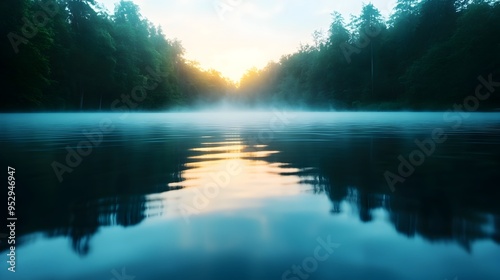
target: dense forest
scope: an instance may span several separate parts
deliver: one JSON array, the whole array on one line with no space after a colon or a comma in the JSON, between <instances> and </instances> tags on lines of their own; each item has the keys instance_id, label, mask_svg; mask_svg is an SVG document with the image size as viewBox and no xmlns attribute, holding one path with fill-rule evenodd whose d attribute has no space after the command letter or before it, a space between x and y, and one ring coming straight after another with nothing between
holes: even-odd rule
<instances>
[{"instance_id":1,"label":"dense forest","mask_svg":"<svg viewBox=\"0 0 500 280\"><path fill-rule=\"evenodd\" d=\"M240 91L246 95L247 102L255 103L277 101L300 105L339 109L396 110L400 109L427 110L451 109L455 103L461 104L466 97L475 94L476 87L482 83L477 79L480 75L486 80L500 81L500 2L488 1L430 0L399 0L388 22L384 21L379 11L371 4L364 5L360 16L353 16L347 25L340 14L333 12L333 20L327 34L314 32L315 44L302 46L296 53L282 57L278 63L270 63L262 70L253 69L242 78ZM480 109L500 108L500 94L492 95L480 105Z\"/></svg>"},{"instance_id":2,"label":"dense forest","mask_svg":"<svg viewBox=\"0 0 500 280\"><path fill-rule=\"evenodd\" d=\"M121 1L115 8L114 15L109 15L95 0L4 0L0 4L2 22L0 26L4 39L1 43L2 68L1 84L3 84L1 110L111 110L126 107L130 109L162 109L177 105L191 105L197 102L206 102L219 97L232 87L221 74L214 70L206 71L200 70L196 63L183 59L184 50L179 41L168 40L160 27L155 26L141 15L138 6L130 1Z\"/></svg>"},{"instance_id":3,"label":"dense forest","mask_svg":"<svg viewBox=\"0 0 500 280\"><path fill-rule=\"evenodd\" d=\"M41 111L114 110L124 107L136 110L160 110L226 101L239 106L270 106L285 104L293 107L342 110L441 110L452 109L454 104L473 101L470 96L480 96L478 110L492 110L500 108L500 94L495 89L500 81L500 1L481 0L399 0L390 18L386 21L372 4L365 4L360 15L352 17L347 23L339 13L333 12L331 24L327 32L315 31L313 35L314 45L301 45L296 53L285 55L278 61L270 62L265 68L248 70L237 86L215 70L203 70L194 62L186 60L183 56L185 50L178 40L169 40L160 27L154 25L142 16L137 5L129 1L121 1L111 16L95 0L5 0L0 3L2 16L1 30L5 37L0 43L2 64L2 111L29 110Z\"/></svg>"}]
</instances>

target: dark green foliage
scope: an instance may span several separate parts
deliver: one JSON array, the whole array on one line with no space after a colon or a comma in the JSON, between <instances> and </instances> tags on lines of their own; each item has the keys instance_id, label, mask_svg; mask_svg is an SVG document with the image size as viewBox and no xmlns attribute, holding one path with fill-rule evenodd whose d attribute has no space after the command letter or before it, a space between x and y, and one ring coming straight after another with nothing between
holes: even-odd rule
<instances>
[{"instance_id":1,"label":"dark green foliage","mask_svg":"<svg viewBox=\"0 0 500 280\"><path fill-rule=\"evenodd\" d=\"M6 0L1 3L1 31L4 37L0 46L0 53L2 60L2 100L0 110L4 111L27 110L104 110L108 111L125 104L132 110L157 110L190 103L195 99L213 100L232 87L219 73L212 71L204 71L192 66L182 58L184 50L178 41L167 40L160 27L154 26L141 15L138 6L130 1L122 1L117 5L113 16L109 15L93 0ZM26 19L31 23L32 28L26 31L24 27ZM138 97L130 103L123 102L127 98L131 98L134 94ZM185 85L194 84L196 90ZM36 18L36 14L45 16Z\"/></svg>"},{"instance_id":2,"label":"dark green foliage","mask_svg":"<svg viewBox=\"0 0 500 280\"><path fill-rule=\"evenodd\" d=\"M339 13L334 12L328 34L313 32L314 46L302 45L296 53L284 56L277 62L271 62L263 69L252 69L242 78L238 90L216 70L201 70L196 62L187 61L183 58L184 50L179 41L166 39L162 29L153 25L142 16L137 5L130 1L120 1L112 15L107 14L94 0L3 0L0 5L0 28L4 38L0 44L2 96L0 111L27 110L111 110L124 106L133 110L158 110L175 107L214 103L223 100L242 105L267 106L282 104L298 107L347 110L441 110L452 109L455 103L460 104L469 96L474 95L481 75L485 80L500 81L500 2L485 0L398 0L392 15L386 23L373 4L365 4L359 16L353 16L347 24ZM500 94L498 89L485 100L481 100L478 110L500 109ZM128 101L134 95L141 100Z\"/></svg>"},{"instance_id":3,"label":"dark green foliage","mask_svg":"<svg viewBox=\"0 0 500 280\"><path fill-rule=\"evenodd\" d=\"M475 89L479 85L478 76L482 76L487 80L491 73L493 81L500 81L500 5L499 1L409 0L399 0L387 24L382 19L377 9L371 4L365 5L360 16L352 18L350 24L345 24L341 14L333 13L333 20L324 42L313 47L303 46L295 53L284 57L278 62L259 71L254 69L242 79L240 90L244 100L258 100L257 104L270 104L277 101L297 106L306 105L324 109L371 110L398 110L402 109L433 110L453 109L453 104L462 104L465 98L475 94ZM500 107L500 94L492 93L488 99L482 101L478 110L488 110Z\"/></svg>"}]
</instances>

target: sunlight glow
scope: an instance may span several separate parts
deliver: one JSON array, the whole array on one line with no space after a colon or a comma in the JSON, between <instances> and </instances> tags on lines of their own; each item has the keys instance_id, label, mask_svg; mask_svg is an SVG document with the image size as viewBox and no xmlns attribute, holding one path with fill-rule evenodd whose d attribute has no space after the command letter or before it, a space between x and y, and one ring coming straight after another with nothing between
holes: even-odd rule
<instances>
[{"instance_id":1,"label":"sunlight glow","mask_svg":"<svg viewBox=\"0 0 500 280\"><path fill-rule=\"evenodd\" d=\"M214 69L220 72L226 77L237 82L245 72L253 67L261 68L271 61L278 61L282 55L293 53L303 44L313 44L312 34L314 30L321 30L324 34L328 30L331 19L331 13L335 11L340 12L348 22L350 15L359 15L364 1L359 0L347 1L338 0L296 1L277 0L272 2L263 0L241 1L209 0L157 1L133 0L139 6L143 15L155 24L162 26L167 38L178 38L186 50L185 57L189 60L198 61L202 69ZM378 8L383 16L388 19L396 0L371 0L370 2ZM115 5L119 0L97 0L112 13ZM225 11L217 10L217 4L225 4L234 3Z\"/></svg>"},{"instance_id":2,"label":"sunlight glow","mask_svg":"<svg viewBox=\"0 0 500 280\"><path fill-rule=\"evenodd\" d=\"M304 190L302 180L298 175L302 170L294 168L285 163L266 161L266 158L279 151L266 150L267 145L257 145L253 147L243 144L242 140L234 140L234 134L231 140L208 142L203 142L201 147L192 148L189 150L198 154L188 157L191 162L184 164L185 170L181 171L181 181L167 184L171 188L183 188L174 192L166 192L161 196L166 199L172 199L172 195L182 200L192 198L193 188L198 193L204 191L205 186L219 186L218 194L211 198L209 206L202 211L213 209L229 209L241 206L239 202L243 201L247 202L254 198L294 195ZM238 174L224 177L229 180L225 186L220 180L221 173L229 174L226 170L229 163L241 170ZM192 205L191 201L186 201L184 205ZM232 200L223 199L228 196L232 196Z\"/></svg>"}]
</instances>

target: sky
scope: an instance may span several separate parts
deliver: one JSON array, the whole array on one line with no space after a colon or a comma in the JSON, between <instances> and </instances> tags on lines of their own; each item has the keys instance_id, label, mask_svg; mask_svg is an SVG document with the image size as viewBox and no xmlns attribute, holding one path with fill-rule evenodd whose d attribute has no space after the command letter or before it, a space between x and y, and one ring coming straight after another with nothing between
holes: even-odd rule
<instances>
[{"instance_id":1,"label":"sky","mask_svg":"<svg viewBox=\"0 0 500 280\"><path fill-rule=\"evenodd\" d=\"M348 23L351 14L356 15L360 14L363 3L371 3L380 10L383 16L388 16L397 0L375 0L369 1L345 0L168 0L133 0L141 8L141 14L156 25L161 25L167 39L178 39L186 50L185 59L197 61L203 69L214 69L221 72L224 76L234 81L239 81L240 77L251 67L262 68L270 61L278 61L282 55L289 54L295 52L301 44L312 44L312 33L316 30L320 30L326 33L331 22L331 13L335 11L340 12ZM120 0L96 0L113 13L114 5Z\"/></svg>"}]
</instances>

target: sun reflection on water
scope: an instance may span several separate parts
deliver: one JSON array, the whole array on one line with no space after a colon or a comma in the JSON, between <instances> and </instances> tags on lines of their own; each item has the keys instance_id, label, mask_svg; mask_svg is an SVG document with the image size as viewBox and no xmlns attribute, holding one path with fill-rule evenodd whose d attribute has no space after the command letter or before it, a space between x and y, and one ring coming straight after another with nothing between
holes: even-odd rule
<instances>
[{"instance_id":1,"label":"sun reflection on water","mask_svg":"<svg viewBox=\"0 0 500 280\"><path fill-rule=\"evenodd\" d=\"M226 210L248 206L257 206L261 198L283 197L289 195L295 195L305 190L303 178L299 178L300 169L292 167L288 163L271 161L270 157L280 151L269 149L268 145L247 145L243 139L232 133L231 136L218 141L214 138L205 137L199 147L193 147L188 150L193 154L187 158L188 162L183 165L184 169L180 174L180 181L167 184L170 189L178 189L174 192L170 191L160 194L170 209L175 208L179 209L179 205L187 205L203 211ZM207 206L200 209L196 208L193 201L197 195L208 197L210 201ZM215 141L208 142L209 138ZM208 191L208 195L204 194Z\"/></svg>"}]
</instances>

